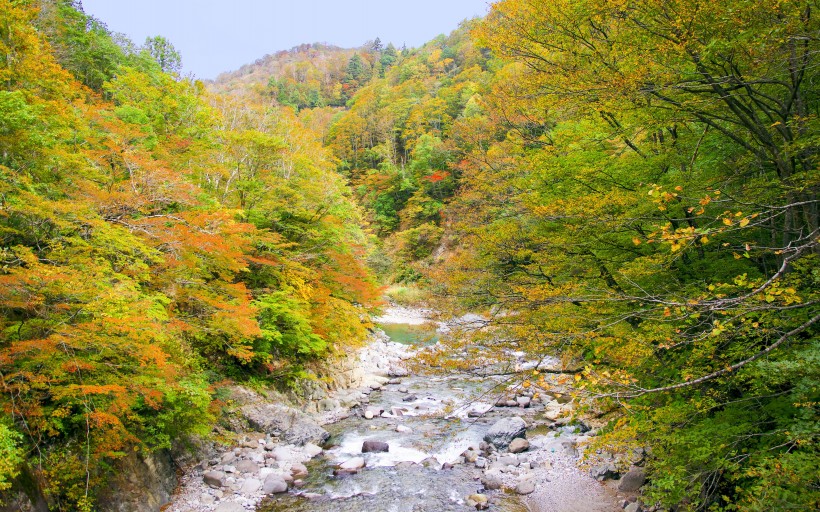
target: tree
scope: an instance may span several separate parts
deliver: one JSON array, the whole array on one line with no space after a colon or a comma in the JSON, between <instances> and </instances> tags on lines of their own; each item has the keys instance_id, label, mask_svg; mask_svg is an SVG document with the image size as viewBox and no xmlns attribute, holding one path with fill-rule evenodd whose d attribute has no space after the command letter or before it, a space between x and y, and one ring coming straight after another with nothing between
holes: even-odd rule
<instances>
[{"instance_id":1,"label":"tree","mask_svg":"<svg viewBox=\"0 0 820 512\"><path fill-rule=\"evenodd\" d=\"M471 139L459 203L445 214L459 220L459 247L434 278L468 308L484 308L493 320L476 350L526 350L535 356L558 355L583 390L576 398L610 421L603 443L616 451L629 444L650 446L651 497L687 509L713 509L814 508L818 500L815 483L803 476L817 470L816 427L817 372L812 367L818 331L817 254L817 66L818 25L812 2L596 2L508 0L495 5L479 37L508 63L497 75L492 95L482 94L486 115L501 120L507 131L503 140L479 140L463 122L463 140Z\"/></svg>"},{"instance_id":2,"label":"tree","mask_svg":"<svg viewBox=\"0 0 820 512\"><path fill-rule=\"evenodd\" d=\"M161 70L165 73L179 74L182 67L182 62L180 54L168 40L161 36L147 37L142 50L146 52L159 64Z\"/></svg>"}]
</instances>

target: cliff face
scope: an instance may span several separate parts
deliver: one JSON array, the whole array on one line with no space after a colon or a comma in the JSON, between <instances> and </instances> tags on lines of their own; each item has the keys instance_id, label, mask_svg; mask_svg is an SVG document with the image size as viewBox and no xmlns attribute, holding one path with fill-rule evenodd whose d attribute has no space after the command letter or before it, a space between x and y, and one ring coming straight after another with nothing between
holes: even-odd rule
<instances>
[{"instance_id":1,"label":"cliff face","mask_svg":"<svg viewBox=\"0 0 820 512\"><path fill-rule=\"evenodd\" d=\"M111 484L98 501L100 510L112 512L157 512L170 501L171 495L178 484L178 480L175 462L169 450L162 450L145 456L134 454L130 455L120 462L117 476L112 480Z\"/></svg>"}]
</instances>

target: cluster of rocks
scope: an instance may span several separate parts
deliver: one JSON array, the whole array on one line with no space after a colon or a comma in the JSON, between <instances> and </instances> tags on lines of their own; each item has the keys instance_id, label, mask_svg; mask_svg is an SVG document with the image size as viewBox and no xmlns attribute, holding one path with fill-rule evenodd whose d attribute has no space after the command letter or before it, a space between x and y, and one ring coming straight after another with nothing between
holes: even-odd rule
<instances>
[{"instance_id":1,"label":"cluster of rocks","mask_svg":"<svg viewBox=\"0 0 820 512\"><path fill-rule=\"evenodd\" d=\"M301 446L277 442L267 434L250 434L239 445L214 458L204 461L186 474L184 484L168 512L187 511L241 512L247 509L253 510L262 499L269 495L286 492L291 488L299 488L309 473L305 463L323 452L322 448L312 442Z\"/></svg>"},{"instance_id":2,"label":"cluster of rocks","mask_svg":"<svg viewBox=\"0 0 820 512\"><path fill-rule=\"evenodd\" d=\"M239 386L228 388L228 401L234 410L222 420L223 435L235 435L238 441L236 445L214 450L209 458L187 468L166 512L240 512L252 510L266 497L299 488L308 474L306 463L324 452L319 445L328 439L329 433L321 426L349 416L352 409L368 404L370 393L395 380L396 376L408 375L403 362L412 355L407 347L389 341L383 334L376 332L366 347L355 354L335 362L338 367L330 370L335 377L335 390L315 388L300 409L288 404L288 398L271 391L259 392ZM356 458L343 462L337 469L341 472L356 472L365 466L364 458Z\"/></svg>"}]
</instances>

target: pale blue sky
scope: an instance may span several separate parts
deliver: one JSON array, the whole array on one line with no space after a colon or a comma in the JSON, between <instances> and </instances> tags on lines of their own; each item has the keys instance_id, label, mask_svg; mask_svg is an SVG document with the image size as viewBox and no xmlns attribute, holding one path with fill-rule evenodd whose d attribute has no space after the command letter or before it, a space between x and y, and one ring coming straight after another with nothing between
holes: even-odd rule
<instances>
[{"instance_id":1,"label":"pale blue sky","mask_svg":"<svg viewBox=\"0 0 820 512\"><path fill-rule=\"evenodd\" d=\"M378 36L384 43L391 42L399 46L417 47L438 35L452 31L462 20L486 14L490 0L212 0L82 0L84 10L107 24L110 30L124 33L137 44L142 44L147 36L161 35L170 40L182 55L184 72L192 72L199 78L214 78L220 72L233 70L264 55L305 43L324 42L344 47L357 47Z\"/></svg>"}]
</instances>

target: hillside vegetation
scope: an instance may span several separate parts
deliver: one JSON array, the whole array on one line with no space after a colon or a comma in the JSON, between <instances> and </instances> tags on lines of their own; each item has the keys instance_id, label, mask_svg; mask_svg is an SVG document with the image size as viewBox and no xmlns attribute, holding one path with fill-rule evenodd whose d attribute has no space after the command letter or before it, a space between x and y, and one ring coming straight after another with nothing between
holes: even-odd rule
<instances>
[{"instance_id":1,"label":"hillside vegetation","mask_svg":"<svg viewBox=\"0 0 820 512\"><path fill-rule=\"evenodd\" d=\"M55 510L88 510L119 458L133 450L155 450L186 434L208 432L218 409L212 401L212 384L222 379L264 379L285 385L307 363L364 340L368 308L379 294L362 261L370 243L360 227L360 213L328 150L289 110L208 94L201 83L179 77L173 70L180 57L159 37L140 47L114 40L104 27L69 2L16 2L0 1L0 377L3 420L0 426L0 489L21 472L32 473Z\"/></svg>"},{"instance_id":2,"label":"hillside vegetation","mask_svg":"<svg viewBox=\"0 0 820 512\"><path fill-rule=\"evenodd\" d=\"M561 368L549 369L574 385L580 416L603 427L590 455L644 450L648 481L644 499L670 510L813 510L820 507L818 442L820 391L820 212L818 208L820 137L820 25L814 0L501 0L484 20L472 20L418 48L398 49L377 39L353 50L312 43L265 57L208 85L179 77L179 55L159 36L139 47L113 36L69 1L0 1L0 407L0 488L22 472L34 474L57 510L89 509L117 459L127 451L165 448L173 437L207 432L215 413L214 384L226 378L288 385L317 362L363 340L383 282L448 314L482 313L487 326L457 334L441 351L468 351L468 361L488 362L511 351L561 358ZM541 371L515 374L522 386L545 382Z\"/></svg>"}]
</instances>

